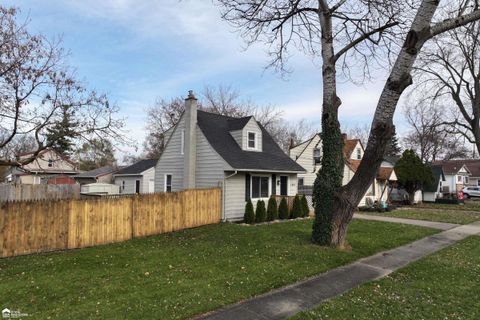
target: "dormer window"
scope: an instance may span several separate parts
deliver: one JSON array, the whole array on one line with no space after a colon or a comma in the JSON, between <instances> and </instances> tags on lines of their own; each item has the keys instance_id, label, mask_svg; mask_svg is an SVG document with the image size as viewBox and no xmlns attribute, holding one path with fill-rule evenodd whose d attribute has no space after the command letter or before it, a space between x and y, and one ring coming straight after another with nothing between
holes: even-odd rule
<instances>
[{"instance_id":1,"label":"dormer window","mask_svg":"<svg viewBox=\"0 0 480 320\"><path fill-rule=\"evenodd\" d=\"M256 133L254 132L248 132L248 148L251 149L256 149Z\"/></svg>"},{"instance_id":2,"label":"dormer window","mask_svg":"<svg viewBox=\"0 0 480 320\"><path fill-rule=\"evenodd\" d=\"M357 160L361 160L362 158L362 153L360 148L357 148L356 151L357 155L356 156Z\"/></svg>"},{"instance_id":3,"label":"dormer window","mask_svg":"<svg viewBox=\"0 0 480 320\"><path fill-rule=\"evenodd\" d=\"M319 148L315 148L313 153L314 163L315 164L319 164L321 161L321 152Z\"/></svg>"}]
</instances>

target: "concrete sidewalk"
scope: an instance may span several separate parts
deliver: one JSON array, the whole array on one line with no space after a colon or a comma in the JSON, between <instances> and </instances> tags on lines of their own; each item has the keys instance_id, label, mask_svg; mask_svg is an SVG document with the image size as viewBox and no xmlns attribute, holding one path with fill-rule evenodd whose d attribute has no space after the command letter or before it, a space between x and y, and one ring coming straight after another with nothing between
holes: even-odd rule
<instances>
[{"instance_id":1,"label":"concrete sidewalk","mask_svg":"<svg viewBox=\"0 0 480 320\"><path fill-rule=\"evenodd\" d=\"M377 221L397 223L414 225L419 226L428 227L433 229L444 230L448 230L461 225L458 224L448 223L431 221L401 218L390 217L373 215L362 214L356 213L353 218L357 219Z\"/></svg>"},{"instance_id":2,"label":"concrete sidewalk","mask_svg":"<svg viewBox=\"0 0 480 320\"><path fill-rule=\"evenodd\" d=\"M472 224L455 227L437 234L424 238L403 246L361 259L349 265L337 268L315 277L270 292L259 296L198 317L195 319L209 319L221 320L234 319L238 320L247 319L253 320L258 319L284 319L320 304L324 300L332 298L353 288L363 283L381 278L398 269L412 262L431 254L471 235L480 235L480 221ZM440 229L447 228L447 224L439 224L431 221ZM388 218L389 222L400 222L389 220L410 220L406 219ZM429 226L430 222L424 221L419 225ZM373 216L377 220L384 217Z\"/></svg>"}]
</instances>

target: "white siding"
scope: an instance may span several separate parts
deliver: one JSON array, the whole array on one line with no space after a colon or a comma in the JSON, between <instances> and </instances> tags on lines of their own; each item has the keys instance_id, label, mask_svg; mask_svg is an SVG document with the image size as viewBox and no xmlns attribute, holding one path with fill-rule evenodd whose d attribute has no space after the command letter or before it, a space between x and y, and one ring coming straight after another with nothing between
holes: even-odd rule
<instances>
[{"instance_id":1,"label":"white siding","mask_svg":"<svg viewBox=\"0 0 480 320\"><path fill-rule=\"evenodd\" d=\"M319 135L315 135L310 141L305 148L305 144L300 145L290 150L290 157L306 170L306 173L297 174L299 178L304 178L304 185L308 186L312 186L316 178L316 173L320 169L320 164L314 164L313 154L314 150L317 146L321 149L321 143Z\"/></svg>"},{"instance_id":2,"label":"white siding","mask_svg":"<svg viewBox=\"0 0 480 320\"><path fill-rule=\"evenodd\" d=\"M230 221L241 220L243 219L246 201L245 203L245 177L246 173L241 172L227 179L225 183L225 218ZM288 176L288 196L295 196L298 190L297 181L297 174L273 173L259 173L251 172L250 175L269 176L269 189L271 193L272 174L276 174L276 180L280 182L280 176ZM252 203L255 209L258 199L252 199ZM280 187L277 183L276 190L276 194L280 194ZM263 199L266 201L269 199Z\"/></svg>"},{"instance_id":3,"label":"white siding","mask_svg":"<svg viewBox=\"0 0 480 320\"><path fill-rule=\"evenodd\" d=\"M242 148L243 150L254 151L262 151L262 132L255 119L252 117L242 130L242 142L243 147ZM254 132L256 135L256 146L255 150L248 148L248 132Z\"/></svg>"},{"instance_id":4,"label":"white siding","mask_svg":"<svg viewBox=\"0 0 480 320\"><path fill-rule=\"evenodd\" d=\"M358 141L352 153L351 154L350 159L355 160L359 160L357 155L360 154L360 159L362 159L364 154L364 151L361 143L359 142Z\"/></svg>"},{"instance_id":5,"label":"white siding","mask_svg":"<svg viewBox=\"0 0 480 320\"><path fill-rule=\"evenodd\" d=\"M138 176L116 176L115 179L115 184L119 186L120 188L120 194L134 194L135 192L135 188L136 180L140 180L140 188L142 188L142 178L139 174ZM123 189L122 187L123 183L121 182L125 181L125 188Z\"/></svg>"},{"instance_id":6,"label":"white siding","mask_svg":"<svg viewBox=\"0 0 480 320\"><path fill-rule=\"evenodd\" d=\"M147 193L154 192L154 190L149 190L149 181L154 181L155 177L155 167L153 167L143 172L142 175L141 185L140 188L141 188L140 193Z\"/></svg>"},{"instance_id":7,"label":"white siding","mask_svg":"<svg viewBox=\"0 0 480 320\"><path fill-rule=\"evenodd\" d=\"M245 205L245 173L238 173L238 174L227 179L226 178L224 190L225 194L224 208L225 214L225 219L230 220L242 220L244 215Z\"/></svg>"},{"instance_id":8,"label":"white siding","mask_svg":"<svg viewBox=\"0 0 480 320\"><path fill-rule=\"evenodd\" d=\"M172 191L178 191L183 188L184 162L184 155L181 154L181 133L185 128L185 123L183 115L179 122L172 131L172 135L168 141L165 149L157 163L155 170L155 192L164 192L165 174L172 174Z\"/></svg>"},{"instance_id":9,"label":"white siding","mask_svg":"<svg viewBox=\"0 0 480 320\"><path fill-rule=\"evenodd\" d=\"M196 187L198 188L219 187L223 180L225 175L224 170L233 170L218 154L208 142L201 130L197 126L197 149L196 172Z\"/></svg>"},{"instance_id":10,"label":"white siding","mask_svg":"<svg viewBox=\"0 0 480 320\"><path fill-rule=\"evenodd\" d=\"M155 168L153 167L143 172L139 175L125 176L115 176L114 184L118 185L120 188L120 194L135 194L135 189L136 181L139 180L140 182L140 193L145 193L154 192L154 190L149 190L149 181L155 179ZM125 181L125 189L122 189L123 181Z\"/></svg>"}]
</instances>

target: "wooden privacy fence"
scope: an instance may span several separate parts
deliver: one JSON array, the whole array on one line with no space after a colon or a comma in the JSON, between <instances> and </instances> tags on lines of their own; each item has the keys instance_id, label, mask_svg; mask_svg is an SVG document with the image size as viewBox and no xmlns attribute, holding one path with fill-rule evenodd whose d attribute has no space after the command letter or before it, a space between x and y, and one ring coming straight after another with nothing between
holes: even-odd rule
<instances>
[{"instance_id":1,"label":"wooden privacy fence","mask_svg":"<svg viewBox=\"0 0 480 320\"><path fill-rule=\"evenodd\" d=\"M123 241L137 237L159 234L188 228L217 223L221 221L221 190L218 188L189 190L172 193L157 193L110 199L61 200L12 202L3 204L0 209L0 257L6 257L41 252L79 248Z\"/></svg>"},{"instance_id":2,"label":"wooden privacy fence","mask_svg":"<svg viewBox=\"0 0 480 320\"><path fill-rule=\"evenodd\" d=\"M49 199L76 199L80 198L80 185L56 185L50 184L28 185L24 185L0 184L0 202L11 201L36 200Z\"/></svg>"}]
</instances>

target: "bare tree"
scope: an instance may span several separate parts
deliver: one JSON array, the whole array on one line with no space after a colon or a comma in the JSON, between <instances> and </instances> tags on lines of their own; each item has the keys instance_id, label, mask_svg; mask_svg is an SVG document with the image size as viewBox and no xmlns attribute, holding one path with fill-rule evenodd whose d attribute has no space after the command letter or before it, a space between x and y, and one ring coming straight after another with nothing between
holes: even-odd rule
<instances>
[{"instance_id":1,"label":"bare tree","mask_svg":"<svg viewBox=\"0 0 480 320\"><path fill-rule=\"evenodd\" d=\"M266 129L283 150L287 151L290 145L291 138L296 143L313 134L312 126L302 119L297 123L285 121L282 117L282 112L277 110L271 105L260 106L249 100L244 100L236 90L229 86L221 86L216 87L206 86L198 101L198 106L200 110L232 117L243 117L253 115L258 122ZM160 99L151 107L147 111L148 118L147 127L147 136L144 143L144 147L145 157L154 158L158 158L164 149L168 135L168 130L174 126L179 120L184 110L184 103L183 98L179 97L170 100Z\"/></svg>"},{"instance_id":2,"label":"bare tree","mask_svg":"<svg viewBox=\"0 0 480 320\"><path fill-rule=\"evenodd\" d=\"M449 132L460 134L471 143L476 145L477 151L480 151L480 21L448 31L440 37L435 38L421 55L417 69L422 85L417 88L428 95L426 96L442 110L442 115L454 108L452 117L444 122L450 126Z\"/></svg>"},{"instance_id":3,"label":"bare tree","mask_svg":"<svg viewBox=\"0 0 480 320\"><path fill-rule=\"evenodd\" d=\"M404 115L411 129L406 135L403 140L406 149L412 149L418 154L422 162L433 162L437 160L447 160L455 158L461 158L467 156L468 151L461 138L457 135L447 130L444 120L444 110L424 99L410 100L404 105Z\"/></svg>"},{"instance_id":4,"label":"bare tree","mask_svg":"<svg viewBox=\"0 0 480 320\"><path fill-rule=\"evenodd\" d=\"M250 0L217 0L221 8L223 17L239 29L248 43L262 41L269 44L271 49L272 65L282 67L292 45L312 55L320 55L322 59L323 89L322 132L323 149L322 166L314 185L314 197L322 201L315 201L316 216L311 239L318 244L345 247L347 227L352 218L354 210L369 187L372 178L381 164L387 143L391 140L394 129L392 119L401 94L412 82L411 71L418 54L426 41L442 33L480 18L480 11L468 6L455 18L436 23L432 21L440 1L425 0L421 1L328 0L266 0L254 2ZM347 185L342 187L343 163L342 147L343 143L338 118L338 110L342 102L337 95L337 64L345 76L352 77L351 66L362 67L361 75L368 76L370 63L391 56L395 61L377 106L364 158L354 177ZM405 34L402 30L409 25L402 48L396 50L397 39Z\"/></svg>"},{"instance_id":5,"label":"bare tree","mask_svg":"<svg viewBox=\"0 0 480 320\"><path fill-rule=\"evenodd\" d=\"M8 9L0 6L0 166L25 164L34 160L41 151L56 144L58 140L65 138L60 132L68 132L69 138L77 140L89 140L95 137L121 138L122 129L124 125L123 121L113 118L118 108L109 104L107 97L88 90L74 77L74 72L65 65L65 53L59 40L50 41L39 35L33 35L28 32L26 23L17 23L17 9ZM32 153L31 157L19 159L14 151L22 141L28 141ZM76 127L66 130L57 130L64 119L66 109Z\"/></svg>"}]
</instances>

